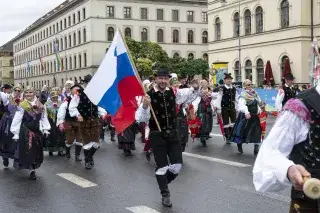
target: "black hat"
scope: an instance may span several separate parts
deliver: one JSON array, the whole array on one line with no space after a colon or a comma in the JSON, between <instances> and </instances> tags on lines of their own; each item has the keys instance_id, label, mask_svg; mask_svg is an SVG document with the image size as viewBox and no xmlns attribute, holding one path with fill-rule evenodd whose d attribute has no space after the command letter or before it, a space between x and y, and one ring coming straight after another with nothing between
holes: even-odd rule
<instances>
[{"instance_id":1,"label":"black hat","mask_svg":"<svg viewBox=\"0 0 320 213\"><path fill-rule=\"evenodd\" d=\"M84 76L84 80L83 78L82 82L87 83L89 83L91 81L92 77L89 73L88 75Z\"/></svg>"},{"instance_id":2,"label":"black hat","mask_svg":"<svg viewBox=\"0 0 320 213\"><path fill-rule=\"evenodd\" d=\"M223 85L224 83L224 82L221 78L218 83L220 84L218 85Z\"/></svg>"},{"instance_id":3,"label":"black hat","mask_svg":"<svg viewBox=\"0 0 320 213\"><path fill-rule=\"evenodd\" d=\"M171 74L170 76L169 71L167 68L161 68L155 73L155 77L160 77L158 76L167 77L171 78Z\"/></svg>"},{"instance_id":4,"label":"black hat","mask_svg":"<svg viewBox=\"0 0 320 213\"><path fill-rule=\"evenodd\" d=\"M11 89L12 87L12 86L8 84L4 84L3 87L3 89Z\"/></svg>"},{"instance_id":5,"label":"black hat","mask_svg":"<svg viewBox=\"0 0 320 213\"><path fill-rule=\"evenodd\" d=\"M224 79L233 79L231 75L231 73L225 73L225 75Z\"/></svg>"},{"instance_id":6,"label":"black hat","mask_svg":"<svg viewBox=\"0 0 320 213\"><path fill-rule=\"evenodd\" d=\"M82 88L83 87L78 84L73 85L70 89L71 90L72 90L77 87L80 88L81 91Z\"/></svg>"},{"instance_id":7,"label":"black hat","mask_svg":"<svg viewBox=\"0 0 320 213\"><path fill-rule=\"evenodd\" d=\"M294 80L295 79L293 75L291 74L293 73L287 73L284 78L286 79L284 80Z\"/></svg>"}]
</instances>

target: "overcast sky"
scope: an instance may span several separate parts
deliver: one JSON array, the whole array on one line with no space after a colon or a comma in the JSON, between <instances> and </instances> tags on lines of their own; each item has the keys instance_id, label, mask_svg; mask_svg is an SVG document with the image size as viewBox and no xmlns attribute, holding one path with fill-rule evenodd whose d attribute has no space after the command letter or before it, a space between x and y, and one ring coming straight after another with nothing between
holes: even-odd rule
<instances>
[{"instance_id":1,"label":"overcast sky","mask_svg":"<svg viewBox=\"0 0 320 213\"><path fill-rule=\"evenodd\" d=\"M16 36L20 32L30 25L39 18L44 15L55 7L62 3L65 0L0 0L0 46L4 44Z\"/></svg>"}]
</instances>

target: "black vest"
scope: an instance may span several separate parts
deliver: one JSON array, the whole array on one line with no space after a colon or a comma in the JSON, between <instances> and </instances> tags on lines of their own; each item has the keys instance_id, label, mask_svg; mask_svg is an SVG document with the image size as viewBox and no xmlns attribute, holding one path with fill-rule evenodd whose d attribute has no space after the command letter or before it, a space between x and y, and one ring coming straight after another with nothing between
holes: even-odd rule
<instances>
[{"instance_id":1,"label":"black vest","mask_svg":"<svg viewBox=\"0 0 320 213\"><path fill-rule=\"evenodd\" d=\"M67 106L66 110L65 119L67 121L74 121L77 119L75 117L71 117L69 111L69 106L72 98L70 96L66 98L67 102Z\"/></svg>"},{"instance_id":2,"label":"black vest","mask_svg":"<svg viewBox=\"0 0 320 213\"><path fill-rule=\"evenodd\" d=\"M229 108L234 109L235 107L236 90L236 89L237 88L233 87L229 89L224 86L222 87L223 93L221 104L222 109L226 107Z\"/></svg>"},{"instance_id":3,"label":"black vest","mask_svg":"<svg viewBox=\"0 0 320 213\"><path fill-rule=\"evenodd\" d=\"M284 106L288 100L289 100L296 97L297 91L297 90L293 88L292 89L289 87L285 86L283 87L284 93L284 98L282 102L282 106Z\"/></svg>"},{"instance_id":4,"label":"black vest","mask_svg":"<svg viewBox=\"0 0 320 213\"><path fill-rule=\"evenodd\" d=\"M77 108L82 117L85 119L97 118L98 116L98 107L92 103L84 92L83 89L80 89L79 93L80 101L79 99L79 104Z\"/></svg>"},{"instance_id":5,"label":"black vest","mask_svg":"<svg viewBox=\"0 0 320 213\"><path fill-rule=\"evenodd\" d=\"M166 90L163 94L159 91L156 92L153 88L148 93L151 99L151 104L152 106L162 131L168 131L175 130L176 128L176 100L175 95L172 89L168 90ZM151 131L158 131L158 129L155 121L152 115L149 122L149 127Z\"/></svg>"},{"instance_id":6,"label":"black vest","mask_svg":"<svg viewBox=\"0 0 320 213\"><path fill-rule=\"evenodd\" d=\"M258 102L259 101L256 100L252 101L246 105L248 108L249 113L255 115L259 114L258 113Z\"/></svg>"},{"instance_id":7,"label":"black vest","mask_svg":"<svg viewBox=\"0 0 320 213\"><path fill-rule=\"evenodd\" d=\"M310 113L311 117L310 127L308 136L306 140L294 146L292 151L289 156L289 159L293 161L295 164L299 164L303 166L311 173L312 177L320 179L320 96L314 88L309 90L304 91L297 96L305 105L308 109ZM291 194L292 198L299 199L307 199L303 192L297 191L293 189Z\"/></svg>"}]
</instances>

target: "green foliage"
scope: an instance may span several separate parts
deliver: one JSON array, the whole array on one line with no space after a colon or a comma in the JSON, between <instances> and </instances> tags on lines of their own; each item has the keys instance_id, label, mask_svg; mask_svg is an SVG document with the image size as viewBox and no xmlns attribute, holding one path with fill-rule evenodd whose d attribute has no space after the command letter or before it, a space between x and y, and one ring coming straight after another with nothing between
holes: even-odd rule
<instances>
[{"instance_id":1,"label":"green foliage","mask_svg":"<svg viewBox=\"0 0 320 213\"><path fill-rule=\"evenodd\" d=\"M136 64L137 69L141 76L142 77L148 77L152 75L153 75L152 66L152 61L150 59L146 58L138 58Z\"/></svg>"}]
</instances>

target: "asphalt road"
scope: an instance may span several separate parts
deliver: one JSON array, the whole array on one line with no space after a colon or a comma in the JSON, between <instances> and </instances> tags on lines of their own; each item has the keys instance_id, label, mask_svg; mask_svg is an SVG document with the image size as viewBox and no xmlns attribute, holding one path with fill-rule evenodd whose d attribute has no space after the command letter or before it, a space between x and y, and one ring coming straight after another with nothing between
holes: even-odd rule
<instances>
[{"instance_id":1,"label":"asphalt road","mask_svg":"<svg viewBox=\"0 0 320 213\"><path fill-rule=\"evenodd\" d=\"M272 193L262 194L255 192L252 182L252 168L255 158L253 154L253 145L244 145L244 154L238 154L235 144L225 145L219 131L218 127L214 127L212 137L207 148L203 148L199 141L189 141L187 152L184 156L184 166L180 175L170 186L173 208L169 209L162 207L161 199L154 175L154 168L153 161L147 162L142 151L143 146L138 137L136 143L137 149L132 157L125 157L115 144L110 141L108 136L95 156L95 168L90 171L84 170L84 163L78 163L71 159L67 159L55 156L50 157L46 154L44 163L37 172L38 177L37 181L29 181L27 171L18 171L11 168L5 169L0 165L0 201L1 205L0 212L11 213L51 213L55 212L68 213L201 213L277 213L288 212L289 198L289 189L278 194ZM268 130L270 130L273 120L269 120Z\"/></svg>"}]
</instances>

